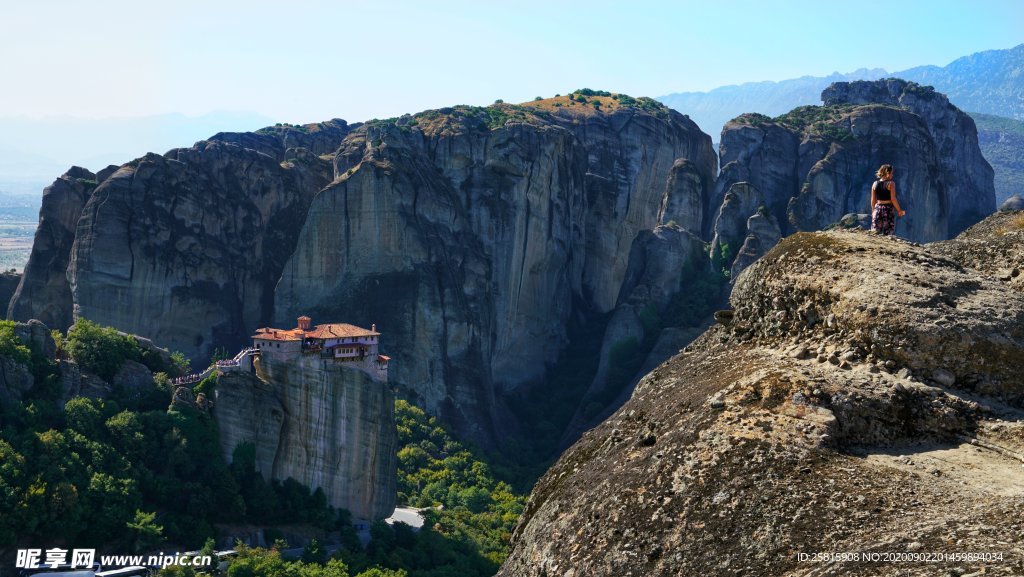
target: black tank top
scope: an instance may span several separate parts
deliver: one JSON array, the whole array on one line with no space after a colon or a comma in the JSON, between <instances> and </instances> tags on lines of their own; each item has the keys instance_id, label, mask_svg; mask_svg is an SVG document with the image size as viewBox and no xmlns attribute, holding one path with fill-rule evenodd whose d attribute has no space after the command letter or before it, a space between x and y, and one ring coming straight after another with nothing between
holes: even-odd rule
<instances>
[{"instance_id":1,"label":"black tank top","mask_svg":"<svg viewBox=\"0 0 1024 577\"><path fill-rule=\"evenodd\" d=\"M875 196L877 201L891 201L891 193L888 187L888 183L892 180L877 180L874 184Z\"/></svg>"}]
</instances>

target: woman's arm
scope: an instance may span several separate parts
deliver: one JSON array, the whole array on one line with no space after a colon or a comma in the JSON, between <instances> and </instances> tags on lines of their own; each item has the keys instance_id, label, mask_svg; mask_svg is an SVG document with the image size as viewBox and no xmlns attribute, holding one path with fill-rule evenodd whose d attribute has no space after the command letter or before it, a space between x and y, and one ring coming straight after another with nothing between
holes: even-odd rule
<instances>
[{"instance_id":1,"label":"woman's arm","mask_svg":"<svg viewBox=\"0 0 1024 577\"><path fill-rule=\"evenodd\" d=\"M895 185L895 181L889 181L889 191L890 189L892 203L898 214L901 217L905 215L905 211L902 210L898 202L896 194Z\"/></svg>"},{"instance_id":2,"label":"woman's arm","mask_svg":"<svg viewBox=\"0 0 1024 577\"><path fill-rule=\"evenodd\" d=\"M872 212L874 207L876 203L876 195L875 184L871 185L870 198L870 202L869 213Z\"/></svg>"}]
</instances>

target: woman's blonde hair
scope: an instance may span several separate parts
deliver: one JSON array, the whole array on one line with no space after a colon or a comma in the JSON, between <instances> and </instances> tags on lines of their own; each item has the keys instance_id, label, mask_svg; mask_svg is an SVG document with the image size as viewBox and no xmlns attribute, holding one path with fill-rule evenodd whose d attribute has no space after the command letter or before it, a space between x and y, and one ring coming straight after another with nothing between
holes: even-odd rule
<instances>
[{"instance_id":1,"label":"woman's blonde hair","mask_svg":"<svg viewBox=\"0 0 1024 577\"><path fill-rule=\"evenodd\" d=\"M877 178L882 179L887 176L891 176L893 170L892 165L888 164L883 164L876 173Z\"/></svg>"}]
</instances>

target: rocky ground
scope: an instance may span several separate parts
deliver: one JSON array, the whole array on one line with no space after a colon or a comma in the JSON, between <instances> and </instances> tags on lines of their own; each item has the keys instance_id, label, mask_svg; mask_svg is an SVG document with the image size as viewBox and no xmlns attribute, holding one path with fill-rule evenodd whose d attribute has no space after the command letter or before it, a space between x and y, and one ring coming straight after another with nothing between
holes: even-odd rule
<instances>
[{"instance_id":1,"label":"rocky ground","mask_svg":"<svg viewBox=\"0 0 1024 577\"><path fill-rule=\"evenodd\" d=\"M695 575L1024 575L1024 382L1024 299L1019 278L1024 232L1023 213L999 213L952 240L926 246L855 230L797 234L787 238L738 278L731 299L733 310L718 315L720 324L643 379L628 404L576 443L537 484L514 538L512 553L500 576Z\"/></svg>"}]
</instances>

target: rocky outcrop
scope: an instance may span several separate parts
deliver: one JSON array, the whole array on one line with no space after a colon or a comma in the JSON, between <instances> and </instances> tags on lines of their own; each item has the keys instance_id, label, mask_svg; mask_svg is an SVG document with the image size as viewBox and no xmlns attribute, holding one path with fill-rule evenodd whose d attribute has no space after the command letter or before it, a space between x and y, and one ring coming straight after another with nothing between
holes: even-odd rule
<instances>
[{"instance_id":1,"label":"rocky outcrop","mask_svg":"<svg viewBox=\"0 0 1024 577\"><path fill-rule=\"evenodd\" d=\"M923 120L935 144L950 214L946 238L953 237L993 212L995 207L994 172L982 154L975 122L969 115L950 103L947 97L932 88L897 79L887 79L872 82L860 81L832 84L821 93L824 106L879 104L898 107L908 110Z\"/></svg>"},{"instance_id":2,"label":"rocky outcrop","mask_svg":"<svg viewBox=\"0 0 1024 577\"><path fill-rule=\"evenodd\" d=\"M721 143L722 170L711 206L722 205L727 193L735 186L751 187L762 195L765 214L776 219L782 234L823 229L847 214L867 212L874 172L883 162L894 165L898 199L908 215L897 222L897 235L921 242L950 238L995 209L992 169L981 155L973 121L932 89L903 81L891 79L873 82L834 83L822 93L825 107L801 107L774 119L754 114L742 115L724 126ZM742 222L754 213L736 214L731 221ZM726 228L735 236L742 236L741 225Z\"/></svg>"},{"instance_id":3,"label":"rocky outcrop","mask_svg":"<svg viewBox=\"0 0 1024 577\"><path fill-rule=\"evenodd\" d=\"M856 230L795 234L785 239L737 277L731 299L733 311L684 351L642 379L629 402L567 451L536 485L514 536L511 554L499 573L503 577L553 575L580 576L890 574L892 565L800 559L797 553L859 552L884 554L946 550L951 542L962 550L1005 551L1004 561L947 559L900 564L912 574L970 573L1017 574L1024 571L1019 541L1024 495L1024 429L1019 418L1024 392L1018 369L1024 359L1024 296L1011 275L989 274L1019 260L1019 249L1008 256L986 241L1024 246L1019 214L1001 212L954 240L924 246Z\"/></svg>"},{"instance_id":4,"label":"rocky outcrop","mask_svg":"<svg viewBox=\"0 0 1024 577\"><path fill-rule=\"evenodd\" d=\"M4 315L6 315L6 309L9 304L21 281L22 274L17 272L5 271L0 273L0 303L4 308Z\"/></svg>"},{"instance_id":5,"label":"rocky outcrop","mask_svg":"<svg viewBox=\"0 0 1024 577\"><path fill-rule=\"evenodd\" d=\"M603 314L614 309L629 262L629 248L639 232L655 228L660 218L693 221L682 212L700 202L709 189L715 166L709 138L682 116L662 108L652 111L623 107L608 111L572 110L546 102L534 106L458 107L425 113L391 124L372 124L353 131L337 154L337 180L317 195L274 296L277 322L288 323L300 313L379 326L383 344L401 352L391 378L413 392L423 406L472 431L484 433L501 419L495 413L497 395L540 380L567 344L567 319L585 310ZM485 128L496 114L510 118L495 128Z\"/></svg>"},{"instance_id":6,"label":"rocky outcrop","mask_svg":"<svg viewBox=\"0 0 1024 577\"><path fill-rule=\"evenodd\" d=\"M8 319L23 321L37 319L51 327L66 330L73 322L72 313L73 301L66 273L69 265L78 222L87 201L99 183L97 175L79 167L73 167L44 190L40 212L39 225L36 231L31 254L19 285L9 303L7 314Z\"/></svg>"},{"instance_id":7,"label":"rocky outcrop","mask_svg":"<svg viewBox=\"0 0 1024 577\"><path fill-rule=\"evenodd\" d=\"M36 319L32 319L25 323L19 322L15 324L14 333L21 341L28 348L35 354L49 359L54 357L56 353L56 345L53 339L50 328L45 324Z\"/></svg>"},{"instance_id":8,"label":"rocky outcrop","mask_svg":"<svg viewBox=\"0 0 1024 577\"><path fill-rule=\"evenodd\" d=\"M681 322L676 311L680 301L690 298L685 291L703 272L708 271L711 265L704 252L704 243L694 234L675 225L661 225L653 230L640 233L632 247L627 270L617 304L605 329L596 373L562 439L563 446L568 446L585 430L600 422L627 398L633 386L645 372L637 374L647 356L654 355L656 364L671 356L690 340L680 343L679 335L688 335L691 340L695 336L689 324Z\"/></svg>"},{"instance_id":9,"label":"rocky outcrop","mask_svg":"<svg viewBox=\"0 0 1024 577\"><path fill-rule=\"evenodd\" d=\"M747 222L752 215L759 214L767 214L765 197L757 187L747 182L739 182L730 186L717 210L717 216L714 221L713 234L711 245L711 256L717 260L723 260L727 263L731 262L748 235Z\"/></svg>"},{"instance_id":10,"label":"rocky outcrop","mask_svg":"<svg viewBox=\"0 0 1024 577\"><path fill-rule=\"evenodd\" d=\"M755 213L747 220L746 227L747 235L739 249L730 271L730 278L736 278L740 272L761 257L781 240L781 233L779 224L775 221L774 217L766 213Z\"/></svg>"},{"instance_id":11,"label":"rocky outcrop","mask_svg":"<svg viewBox=\"0 0 1024 577\"><path fill-rule=\"evenodd\" d=\"M24 396L31 391L35 384L31 367L18 359L6 356L0 356L0 407L23 400ZM33 354L51 359L55 353L56 347L48 327L39 321L33 319L26 323L16 322L13 327L13 336Z\"/></svg>"},{"instance_id":12,"label":"rocky outcrop","mask_svg":"<svg viewBox=\"0 0 1024 577\"><path fill-rule=\"evenodd\" d=\"M1015 211L1024 210L1024 198L1019 194L1014 194L1009 197L1000 205L999 210L1002 211Z\"/></svg>"},{"instance_id":13,"label":"rocky outcrop","mask_svg":"<svg viewBox=\"0 0 1024 577\"><path fill-rule=\"evenodd\" d=\"M244 443L251 443L255 451L255 470L259 472L268 480L273 476L275 459L281 447L281 432L286 416L274 386L252 374L244 372L229 372L219 375L214 398L214 415L217 422L222 452L226 462L233 462L235 448Z\"/></svg>"},{"instance_id":14,"label":"rocky outcrop","mask_svg":"<svg viewBox=\"0 0 1024 577\"><path fill-rule=\"evenodd\" d=\"M329 179L329 164L304 150L293 150L291 160L281 161L262 153L217 141L207 141L160 156L152 154L120 169L94 191L78 220L72 260L67 270L76 316L145 336L199 359L206 359L216 346L238 347L246 343L254 327L270 319L273 287L294 244L296 233L315 190Z\"/></svg>"},{"instance_id":15,"label":"rocky outcrop","mask_svg":"<svg viewBox=\"0 0 1024 577\"><path fill-rule=\"evenodd\" d=\"M225 133L163 155L150 154L117 169L69 203L59 250L39 240L20 292L12 302L14 316L39 316L35 309L50 307L55 326L66 327L75 315L148 337L203 364L216 347L239 348L256 327L291 322L299 314L381 328L385 346L400 351L391 379L428 409L475 433L501 424L498 397L523 385L541 382L567 343L566 319L607 314L615 308L636 234L672 220L677 226L701 228L717 165L709 140L688 118L647 99L596 97L588 105L563 97L516 106L455 107L351 126L339 120L299 127L279 126L251 133ZM52 200L44 205L44 217L59 204ZM46 294L30 287L54 285Z\"/></svg>"},{"instance_id":16,"label":"rocky outcrop","mask_svg":"<svg viewBox=\"0 0 1024 577\"><path fill-rule=\"evenodd\" d=\"M397 434L393 413L394 397L388 384L374 380L361 371L345 367L336 361L320 359L318 355L303 355L291 360L276 359L269 354L256 361L257 374L230 372L219 376L214 399L214 413L220 433L221 450L229 463L239 443L252 443L255 449L256 467L268 480L293 478L312 489L322 488L331 506L348 509L356 519L382 519L393 513L396 498Z\"/></svg>"},{"instance_id":17,"label":"rocky outcrop","mask_svg":"<svg viewBox=\"0 0 1024 577\"><path fill-rule=\"evenodd\" d=\"M23 396L31 390L34 384L33 377L28 367L14 359L6 356L0 356L0 407L9 405L22 400Z\"/></svg>"}]
</instances>

